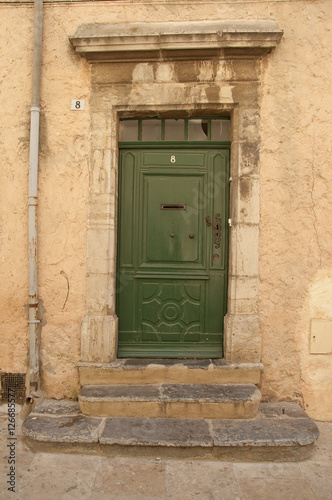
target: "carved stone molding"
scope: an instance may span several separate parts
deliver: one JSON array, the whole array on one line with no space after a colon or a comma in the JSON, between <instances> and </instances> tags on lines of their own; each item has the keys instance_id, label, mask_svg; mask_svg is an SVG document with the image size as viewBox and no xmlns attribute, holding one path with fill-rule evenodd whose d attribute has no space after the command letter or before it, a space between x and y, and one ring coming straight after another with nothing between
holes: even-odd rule
<instances>
[{"instance_id":1,"label":"carved stone molding","mask_svg":"<svg viewBox=\"0 0 332 500\"><path fill-rule=\"evenodd\" d=\"M77 53L83 56L90 62L124 61L158 61L233 58L240 57L257 58L269 53L279 42L283 33L273 21L255 21L213 21L191 22L144 23L112 24L88 24L80 26L74 36L70 37L70 41Z\"/></svg>"}]
</instances>

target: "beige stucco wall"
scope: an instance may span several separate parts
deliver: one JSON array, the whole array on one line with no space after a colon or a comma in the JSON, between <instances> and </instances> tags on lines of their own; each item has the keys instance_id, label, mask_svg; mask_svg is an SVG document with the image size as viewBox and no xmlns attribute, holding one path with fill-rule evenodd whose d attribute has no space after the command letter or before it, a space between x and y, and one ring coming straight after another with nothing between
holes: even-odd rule
<instances>
[{"instance_id":1,"label":"beige stucco wall","mask_svg":"<svg viewBox=\"0 0 332 500\"><path fill-rule=\"evenodd\" d=\"M45 5L39 194L39 292L45 308L41 353L45 395L59 398L72 396L78 389L77 363L80 355L81 321L85 313L86 254L86 233L90 136L89 102L90 88L90 65L74 53L68 39L80 24L94 22L144 22L227 19L273 19L285 33L274 53L263 59L261 116L261 196L259 316L262 320L262 338L264 371L262 389L264 398L297 400L303 403L311 416L320 419L332 419L332 354L309 354L310 319L332 319L332 208L330 155L332 146L330 82L332 78L330 59L332 8L331 1L267 2L170 2L103 2L68 5L55 3ZM0 110L0 151L2 162L2 180L0 184L1 262L0 339L1 343L0 368L7 372L26 372L28 335L25 305L28 299L27 278L27 182L33 10L31 6L1 6L0 27L2 52ZM86 99L86 111L70 111L70 101L74 98ZM69 298L65 305L68 276Z\"/></svg>"}]
</instances>

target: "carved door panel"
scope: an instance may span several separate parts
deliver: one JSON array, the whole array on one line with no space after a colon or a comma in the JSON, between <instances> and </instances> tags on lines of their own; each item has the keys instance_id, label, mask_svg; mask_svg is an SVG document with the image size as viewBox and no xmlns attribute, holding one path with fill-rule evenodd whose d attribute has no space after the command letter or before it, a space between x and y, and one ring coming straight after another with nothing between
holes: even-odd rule
<instances>
[{"instance_id":1,"label":"carved door panel","mask_svg":"<svg viewBox=\"0 0 332 500\"><path fill-rule=\"evenodd\" d=\"M120 151L117 301L117 313L119 317L119 357L222 357L222 343L223 321L226 310L227 265L228 234L227 236L229 160L228 150L137 150Z\"/></svg>"}]
</instances>

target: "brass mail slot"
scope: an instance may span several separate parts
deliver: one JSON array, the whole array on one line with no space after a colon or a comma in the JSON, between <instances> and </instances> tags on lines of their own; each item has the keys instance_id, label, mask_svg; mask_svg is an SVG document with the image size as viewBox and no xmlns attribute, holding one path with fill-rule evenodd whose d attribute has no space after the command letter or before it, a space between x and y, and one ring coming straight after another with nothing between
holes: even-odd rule
<instances>
[{"instance_id":1,"label":"brass mail slot","mask_svg":"<svg viewBox=\"0 0 332 500\"><path fill-rule=\"evenodd\" d=\"M181 203L179 204L161 204L161 210L186 210L186 204Z\"/></svg>"}]
</instances>

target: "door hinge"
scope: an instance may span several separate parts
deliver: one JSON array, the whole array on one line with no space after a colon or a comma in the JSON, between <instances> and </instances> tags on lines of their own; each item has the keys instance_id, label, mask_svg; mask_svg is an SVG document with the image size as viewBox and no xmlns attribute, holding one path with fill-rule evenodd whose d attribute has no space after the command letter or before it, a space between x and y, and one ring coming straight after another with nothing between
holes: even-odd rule
<instances>
[{"instance_id":1,"label":"door hinge","mask_svg":"<svg viewBox=\"0 0 332 500\"><path fill-rule=\"evenodd\" d=\"M228 222L229 227L233 226L232 225L232 218L231 220L229 217Z\"/></svg>"}]
</instances>

